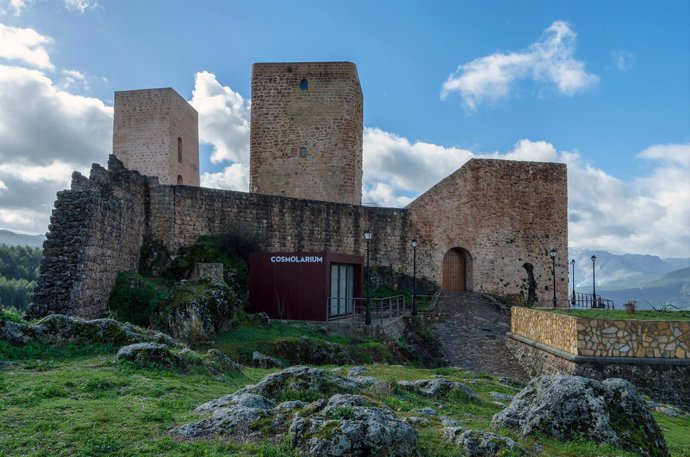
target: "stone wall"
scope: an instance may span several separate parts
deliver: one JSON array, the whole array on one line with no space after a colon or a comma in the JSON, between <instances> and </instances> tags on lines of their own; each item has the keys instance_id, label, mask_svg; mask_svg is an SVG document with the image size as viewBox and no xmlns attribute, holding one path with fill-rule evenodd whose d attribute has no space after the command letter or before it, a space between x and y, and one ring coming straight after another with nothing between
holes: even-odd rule
<instances>
[{"instance_id":1,"label":"stone wall","mask_svg":"<svg viewBox=\"0 0 690 457\"><path fill-rule=\"evenodd\" d=\"M549 346L573 354L578 354L578 344L577 321L575 317L516 306L511 307L511 329L512 333L521 335Z\"/></svg>"},{"instance_id":2,"label":"stone wall","mask_svg":"<svg viewBox=\"0 0 690 457\"><path fill-rule=\"evenodd\" d=\"M238 226L256 233L265 251L310 252L329 252L365 256L367 247L362 233L369 227L373 233L370 248L371 266L389 269L400 277L413 275L413 252L410 241L417 236L417 273L420 283L441 283L443 257L449 248L461 246L469 250L473 258L468 267L468 276L474 279L474 290L498 294L525 292L522 262L531 261L540 279L552 264L547 253L552 246L565 247L565 168L561 165L474 159L405 209L371 207L195 187L162 185L133 171L126 170L112 155L108 172L95 164L90 179L77 177L71 191L60 193L46 246L43 274L35 293L36 308L48 312L48 308L90 317L103 312L118 271L136 269L139 252L144 236L163 245L173 254L195 243L200 235L221 234ZM559 196L540 199L534 205L532 193L543 187L545 192ZM565 300L567 281L559 276L559 300ZM522 189L509 198L494 193L509 190L511 186ZM549 217L562 213L562 225L556 225ZM544 227L537 222L548 221Z\"/></svg>"},{"instance_id":3,"label":"stone wall","mask_svg":"<svg viewBox=\"0 0 690 457\"><path fill-rule=\"evenodd\" d=\"M44 246L43 257L38 281L28 313L32 317L39 317L54 312L72 314L87 318L99 317L103 315L118 272L137 269L140 250L148 224L147 209L148 179L137 172L126 170L115 157L111 155L108 170L94 164L88 179L78 173L74 172L71 189L59 193Z\"/></svg>"},{"instance_id":4,"label":"stone wall","mask_svg":"<svg viewBox=\"0 0 690 457\"><path fill-rule=\"evenodd\" d=\"M198 186L200 182L199 173L198 128L198 112L172 88L163 88L115 92L113 131L113 152L128 169L136 170L145 175L157 177L161 183L171 185L180 184Z\"/></svg>"},{"instance_id":5,"label":"stone wall","mask_svg":"<svg viewBox=\"0 0 690 457\"><path fill-rule=\"evenodd\" d=\"M568 292L567 223L567 179L566 166L562 164L482 159L472 159L407 206L420 241L418 253L423 259L418 270L440 284L443 276L442 267L444 255L452 248L464 248L467 252L466 263L471 266L468 276L468 290L504 295L522 293L526 298L528 282L523 263L532 263L537 284L538 305L551 305L553 294L552 264L548 252L553 248L557 249L556 270L556 286L557 304L566 305Z\"/></svg>"},{"instance_id":6,"label":"stone wall","mask_svg":"<svg viewBox=\"0 0 690 457\"><path fill-rule=\"evenodd\" d=\"M318 63L259 63L252 66L252 95L250 153L250 191L265 194L344 203L359 205L361 201L362 176L363 100L356 65L348 62L322 62Z\"/></svg>"},{"instance_id":7,"label":"stone wall","mask_svg":"<svg viewBox=\"0 0 690 457\"><path fill-rule=\"evenodd\" d=\"M536 309L512 307L512 332L574 355L604 357L671 358L690 359L690 322L682 321L625 320L577 318Z\"/></svg>"},{"instance_id":8,"label":"stone wall","mask_svg":"<svg viewBox=\"0 0 690 457\"><path fill-rule=\"evenodd\" d=\"M686 359L644 359L572 356L564 352L560 354L546 347L540 347L536 344L519 340L514 337L509 337L506 342L508 349L530 376L565 374L583 376L600 380L611 378L622 378L631 382L643 393L660 402L674 404L690 412L690 362Z\"/></svg>"}]
</instances>

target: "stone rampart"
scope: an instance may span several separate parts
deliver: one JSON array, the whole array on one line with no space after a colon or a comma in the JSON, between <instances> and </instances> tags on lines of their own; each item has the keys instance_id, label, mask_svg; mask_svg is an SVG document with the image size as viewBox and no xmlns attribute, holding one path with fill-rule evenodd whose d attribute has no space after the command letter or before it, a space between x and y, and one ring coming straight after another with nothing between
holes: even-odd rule
<instances>
[{"instance_id":1,"label":"stone rampart","mask_svg":"<svg viewBox=\"0 0 690 457\"><path fill-rule=\"evenodd\" d=\"M526 293L524 262L532 263L537 274L537 285L546 292L539 299L550 303L549 278L543 278L552 264L547 252L554 246L564 252L567 238L565 207L565 166L551 164L473 160L404 209L373 207L186 186L160 185L157 180L126 169L111 155L108 171L95 164L89 179L76 174L71 190L59 193L46 245L41 277L34 296L34 316L46 314L52 310L89 317L103 314L118 271L136 270L141 246L145 237L161 244L174 254L195 243L199 236L220 234L239 226L256 233L265 251L310 252L330 252L354 255L366 255L365 229L370 228L374 234L370 244L371 266L388 268L396 274L411 277L413 273L413 253L410 242L417 236L417 279L441 285L444 253L457 246L468 250L471 260L468 264L468 289L497 294ZM557 293L559 302L565 303L567 281L565 259L557 262ZM511 198L497 194L513 189ZM532 201L539 192L549 195ZM557 224L554 213L563 217Z\"/></svg>"}]
</instances>

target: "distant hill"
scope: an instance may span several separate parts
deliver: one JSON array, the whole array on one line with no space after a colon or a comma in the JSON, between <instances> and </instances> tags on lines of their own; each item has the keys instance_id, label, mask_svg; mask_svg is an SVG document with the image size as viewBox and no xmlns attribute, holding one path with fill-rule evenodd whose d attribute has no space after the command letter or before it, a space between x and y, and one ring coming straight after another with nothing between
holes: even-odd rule
<instances>
[{"instance_id":1,"label":"distant hill","mask_svg":"<svg viewBox=\"0 0 690 457\"><path fill-rule=\"evenodd\" d=\"M0 244L4 244L12 246L17 245L29 246L38 247L42 247L45 236L43 235L30 235L17 233L4 229L0 229Z\"/></svg>"},{"instance_id":2,"label":"distant hill","mask_svg":"<svg viewBox=\"0 0 690 457\"><path fill-rule=\"evenodd\" d=\"M604 251L569 250L570 259L575 259L575 285L578 292L592 293L592 265L591 256L596 255L596 271L597 293L606 298L613 299L617 307L630 300L636 300L641 307L649 307L648 302L657 307L665 302L690 309L690 258L661 258L657 256L630 254L617 255Z\"/></svg>"}]
</instances>

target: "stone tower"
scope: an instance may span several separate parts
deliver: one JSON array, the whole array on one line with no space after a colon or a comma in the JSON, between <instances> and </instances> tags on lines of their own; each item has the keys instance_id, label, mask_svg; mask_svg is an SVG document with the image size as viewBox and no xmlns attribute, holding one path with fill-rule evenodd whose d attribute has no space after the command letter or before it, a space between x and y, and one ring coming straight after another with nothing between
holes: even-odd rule
<instances>
[{"instance_id":1,"label":"stone tower","mask_svg":"<svg viewBox=\"0 0 690 457\"><path fill-rule=\"evenodd\" d=\"M317 62L313 63L258 63L253 65L251 87L250 192L360 205L362 181L363 99L356 66L349 62Z\"/></svg>"},{"instance_id":2,"label":"stone tower","mask_svg":"<svg viewBox=\"0 0 690 457\"><path fill-rule=\"evenodd\" d=\"M145 175L158 177L161 184L199 186L198 112L172 88L161 88L115 92L113 139L113 154L129 169L136 170Z\"/></svg>"}]
</instances>

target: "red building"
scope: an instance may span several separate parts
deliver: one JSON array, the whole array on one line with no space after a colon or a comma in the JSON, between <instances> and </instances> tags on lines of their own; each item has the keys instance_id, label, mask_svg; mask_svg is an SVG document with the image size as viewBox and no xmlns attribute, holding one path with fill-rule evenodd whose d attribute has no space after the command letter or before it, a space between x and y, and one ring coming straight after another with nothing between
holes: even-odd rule
<instances>
[{"instance_id":1,"label":"red building","mask_svg":"<svg viewBox=\"0 0 690 457\"><path fill-rule=\"evenodd\" d=\"M273 319L324 321L345 316L352 312L355 297L362 297L363 257L357 256L324 252L313 253L299 252L280 252L276 253L251 253L249 259L249 312L265 312Z\"/></svg>"}]
</instances>

